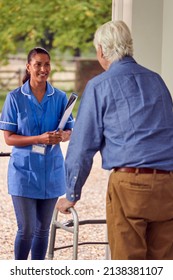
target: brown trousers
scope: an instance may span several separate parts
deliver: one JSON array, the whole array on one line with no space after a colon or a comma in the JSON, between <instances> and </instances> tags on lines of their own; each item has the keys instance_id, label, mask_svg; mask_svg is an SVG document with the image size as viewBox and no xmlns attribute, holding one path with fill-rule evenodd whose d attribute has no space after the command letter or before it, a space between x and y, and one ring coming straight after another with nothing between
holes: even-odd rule
<instances>
[{"instance_id":1,"label":"brown trousers","mask_svg":"<svg viewBox=\"0 0 173 280\"><path fill-rule=\"evenodd\" d=\"M111 253L111 259L116 260L173 260L173 174L141 174L118 172L113 171L110 176L108 185L106 206L107 214L108 237Z\"/></svg>"}]
</instances>

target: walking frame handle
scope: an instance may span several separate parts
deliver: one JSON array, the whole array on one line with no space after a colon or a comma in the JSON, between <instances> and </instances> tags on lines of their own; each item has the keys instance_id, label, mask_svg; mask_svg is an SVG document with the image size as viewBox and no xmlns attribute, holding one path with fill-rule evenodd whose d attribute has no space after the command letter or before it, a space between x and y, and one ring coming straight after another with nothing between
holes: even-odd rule
<instances>
[{"instance_id":1,"label":"walking frame handle","mask_svg":"<svg viewBox=\"0 0 173 280\"><path fill-rule=\"evenodd\" d=\"M4 157L9 156L12 154L8 152L3 153L5 152L0 152L0 157Z\"/></svg>"}]
</instances>

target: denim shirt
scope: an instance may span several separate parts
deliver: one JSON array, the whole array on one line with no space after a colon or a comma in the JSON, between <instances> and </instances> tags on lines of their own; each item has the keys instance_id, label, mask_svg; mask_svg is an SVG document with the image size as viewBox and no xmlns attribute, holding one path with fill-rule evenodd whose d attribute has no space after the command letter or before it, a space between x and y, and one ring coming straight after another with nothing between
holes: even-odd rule
<instances>
[{"instance_id":1,"label":"denim shirt","mask_svg":"<svg viewBox=\"0 0 173 280\"><path fill-rule=\"evenodd\" d=\"M17 146L13 147L11 156L9 161L8 172L8 192L12 195L20 196L39 199L45 199L54 198L64 194L66 185L65 174L64 160L59 143L56 145L47 145L45 155L32 152L32 145L23 147ZM0 123L0 130L9 130L19 135L30 136L38 135L48 131L53 131L57 129L65 107L67 103L67 98L65 93L53 87L48 82L46 92L41 102L39 103L32 93L28 80L23 86L14 90L7 95L3 108ZM73 119L71 115L64 129L71 129L73 126Z\"/></svg>"},{"instance_id":2,"label":"denim shirt","mask_svg":"<svg viewBox=\"0 0 173 280\"><path fill-rule=\"evenodd\" d=\"M113 62L108 70L89 81L83 94L71 139L68 149L66 159L67 184L66 195L71 202L80 199L82 186L83 186L90 172L93 161L93 157L96 152L100 151L102 159L102 168L109 170L115 167L144 167L161 169L166 170L173 170L173 111L171 95L161 77L157 74L141 66L131 57L128 56L117 62Z\"/></svg>"}]
</instances>

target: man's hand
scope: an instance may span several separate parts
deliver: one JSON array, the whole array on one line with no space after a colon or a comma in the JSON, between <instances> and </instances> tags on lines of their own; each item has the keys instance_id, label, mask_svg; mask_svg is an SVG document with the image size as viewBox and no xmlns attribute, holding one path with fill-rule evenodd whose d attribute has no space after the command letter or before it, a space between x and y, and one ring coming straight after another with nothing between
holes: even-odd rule
<instances>
[{"instance_id":1,"label":"man's hand","mask_svg":"<svg viewBox=\"0 0 173 280\"><path fill-rule=\"evenodd\" d=\"M60 198L57 203L56 206L56 207L58 210L59 211L64 214L68 214L70 213L68 209L71 207L73 207L76 203L77 202L72 202L68 200L65 198Z\"/></svg>"}]
</instances>

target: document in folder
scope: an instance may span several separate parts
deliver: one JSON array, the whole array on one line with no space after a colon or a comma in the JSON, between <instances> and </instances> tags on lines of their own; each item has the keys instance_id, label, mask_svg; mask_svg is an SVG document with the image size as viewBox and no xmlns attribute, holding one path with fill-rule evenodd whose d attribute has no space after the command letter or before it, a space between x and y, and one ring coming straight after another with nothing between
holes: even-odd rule
<instances>
[{"instance_id":1,"label":"document in folder","mask_svg":"<svg viewBox=\"0 0 173 280\"><path fill-rule=\"evenodd\" d=\"M73 108L77 100L78 96L76 93L71 93L70 97L69 97L67 105L66 104L65 110L62 117L57 130L62 129L64 129L65 126L71 113L72 113Z\"/></svg>"}]
</instances>

